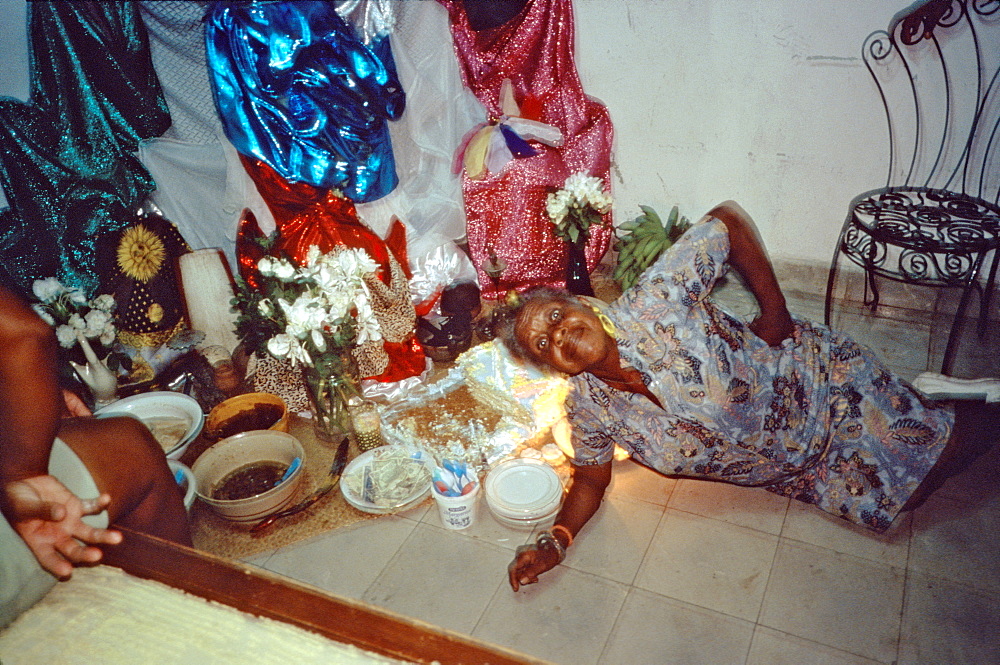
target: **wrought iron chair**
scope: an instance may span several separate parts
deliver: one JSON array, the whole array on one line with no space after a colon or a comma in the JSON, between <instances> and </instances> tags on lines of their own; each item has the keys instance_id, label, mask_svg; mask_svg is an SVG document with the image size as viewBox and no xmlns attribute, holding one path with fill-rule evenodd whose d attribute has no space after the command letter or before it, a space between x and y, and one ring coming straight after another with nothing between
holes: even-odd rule
<instances>
[{"instance_id":1,"label":"wrought iron chair","mask_svg":"<svg viewBox=\"0 0 1000 665\"><path fill-rule=\"evenodd\" d=\"M949 372L965 311L973 291L980 295L979 334L984 333L997 271L997 251L1000 246L1000 150L1000 0L921 0L894 16L888 29L875 31L864 40L862 57L877 86L889 126L889 167L886 185L853 198L833 256L826 290L825 321L830 324L836 273L841 255L865 269L864 303L876 312L880 299L876 277L932 287L961 287L962 293L949 334L941 371Z\"/></svg>"}]
</instances>

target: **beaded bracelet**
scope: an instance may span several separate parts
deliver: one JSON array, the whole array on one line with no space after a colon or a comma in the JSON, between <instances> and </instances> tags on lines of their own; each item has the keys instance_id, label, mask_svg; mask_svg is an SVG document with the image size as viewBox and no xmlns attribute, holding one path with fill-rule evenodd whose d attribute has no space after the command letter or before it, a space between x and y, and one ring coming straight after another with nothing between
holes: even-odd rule
<instances>
[{"instance_id":1,"label":"beaded bracelet","mask_svg":"<svg viewBox=\"0 0 1000 665\"><path fill-rule=\"evenodd\" d=\"M540 548L549 547L549 546L555 549L559 558L559 564L565 559L566 551L564 547L554 535L549 531L543 531L538 536L536 540L536 545Z\"/></svg>"}]
</instances>

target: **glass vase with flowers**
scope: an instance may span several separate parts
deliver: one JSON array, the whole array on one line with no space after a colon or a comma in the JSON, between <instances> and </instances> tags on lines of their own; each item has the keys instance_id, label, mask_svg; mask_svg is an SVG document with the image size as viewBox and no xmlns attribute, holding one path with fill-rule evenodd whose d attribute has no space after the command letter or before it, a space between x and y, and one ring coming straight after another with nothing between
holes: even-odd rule
<instances>
[{"instance_id":1,"label":"glass vase with flowers","mask_svg":"<svg viewBox=\"0 0 1000 665\"><path fill-rule=\"evenodd\" d=\"M365 278L375 273L379 266L364 250L338 247L324 254L315 245L308 251L304 264L297 265L287 258L264 256L257 264L258 275L253 287L239 279L234 303L240 311L236 323L237 334L248 350L288 361L300 369L313 411L313 420L317 436L335 443L351 431L347 407L349 400L361 392L356 362L353 353L357 345L382 339L381 328L374 315Z\"/></svg>"},{"instance_id":2,"label":"glass vase with flowers","mask_svg":"<svg viewBox=\"0 0 1000 665\"><path fill-rule=\"evenodd\" d=\"M585 248L590 236L590 226L605 224L605 215L611 208L613 200L605 190L602 179L578 172L569 176L561 189L549 194L546 205L546 211L552 224L554 234L567 244L567 264L566 287L572 294L594 296L586 263Z\"/></svg>"}]
</instances>

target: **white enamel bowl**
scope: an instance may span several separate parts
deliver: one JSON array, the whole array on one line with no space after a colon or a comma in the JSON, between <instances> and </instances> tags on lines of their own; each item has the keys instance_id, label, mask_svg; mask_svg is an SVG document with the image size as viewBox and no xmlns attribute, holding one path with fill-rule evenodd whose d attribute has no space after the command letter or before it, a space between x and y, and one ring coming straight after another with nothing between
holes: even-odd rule
<instances>
[{"instance_id":1,"label":"white enamel bowl","mask_svg":"<svg viewBox=\"0 0 1000 665\"><path fill-rule=\"evenodd\" d=\"M539 526L550 526L553 522L558 513L558 508L549 514L535 517L528 519L516 519L505 517L495 512L491 511L492 516L500 523L514 529L530 531Z\"/></svg>"},{"instance_id":2,"label":"white enamel bowl","mask_svg":"<svg viewBox=\"0 0 1000 665\"><path fill-rule=\"evenodd\" d=\"M484 484L487 505L496 519L507 526L529 529L554 517L559 510L563 496L563 487L558 475L547 463L535 459L519 458L505 461L493 468L486 477Z\"/></svg>"},{"instance_id":3,"label":"white enamel bowl","mask_svg":"<svg viewBox=\"0 0 1000 665\"><path fill-rule=\"evenodd\" d=\"M196 482L193 474L190 468L178 461L173 459L167 459L168 466L183 493L183 503L186 510L189 511L196 497Z\"/></svg>"},{"instance_id":4,"label":"white enamel bowl","mask_svg":"<svg viewBox=\"0 0 1000 665\"><path fill-rule=\"evenodd\" d=\"M287 433L274 430L254 430L232 436L215 443L201 454L191 467L196 483L197 496L223 518L237 522L256 522L285 507L290 503L303 476L302 470L305 464L304 450L298 439ZM243 467L254 463L271 461L287 466L298 456L303 463L287 478L269 490L247 498L232 500L212 499L212 494L229 474Z\"/></svg>"},{"instance_id":5,"label":"white enamel bowl","mask_svg":"<svg viewBox=\"0 0 1000 665\"><path fill-rule=\"evenodd\" d=\"M205 422L205 416L197 400L181 393L170 391L155 391L134 395L118 400L95 411L94 415L98 417L125 416L136 418L145 424L160 444L169 459L179 459L200 432Z\"/></svg>"}]
</instances>

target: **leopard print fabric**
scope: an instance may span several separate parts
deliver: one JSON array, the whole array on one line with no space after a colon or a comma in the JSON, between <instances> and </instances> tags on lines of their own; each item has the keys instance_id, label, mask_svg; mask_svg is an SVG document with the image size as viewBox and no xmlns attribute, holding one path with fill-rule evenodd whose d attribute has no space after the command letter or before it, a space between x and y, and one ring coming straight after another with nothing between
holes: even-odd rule
<instances>
[{"instance_id":1,"label":"leopard print fabric","mask_svg":"<svg viewBox=\"0 0 1000 665\"><path fill-rule=\"evenodd\" d=\"M411 299L408 280L400 265L390 253L389 259L390 271L390 283L387 285L375 275L368 276L364 281L368 287L373 310L380 325L383 338L388 342L400 343L410 338L415 332L416 313ZM389 365L389 357L381 340L360 345L353 351L361 377L371 377L381 375Z\"/></svg>"}]
</instances>

